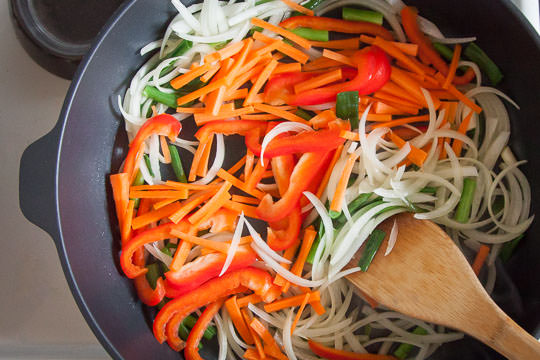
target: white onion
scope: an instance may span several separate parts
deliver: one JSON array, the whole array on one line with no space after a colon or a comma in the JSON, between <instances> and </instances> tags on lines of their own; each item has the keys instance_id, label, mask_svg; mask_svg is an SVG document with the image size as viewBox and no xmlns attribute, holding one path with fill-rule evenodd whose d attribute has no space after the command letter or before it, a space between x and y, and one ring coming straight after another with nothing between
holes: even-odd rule
<instances>
[{"instance_id":1,"label":"white onion","mask_svg":"<svg viewBox=\"0 0 540 360\"><path fill-rule=\"evenodd\" d=\"M192 183L197 184L205 185L211 182L216 176L219 170L222 168L225 156L225 148L224 143L223 134L215 134L216 138L216 152L213 164L207 172L206 176Z\"/></svg>"},{"instance_id":2,"label":"white onion","mask_svg":"<svg viewBox=\"0 0 540 360\"><path fill-rule=\"evenodd\" d=\"M234 234L231 240L231 242L227 256L224 264L219 276L220 277L226 272L231 263L238 248L240 241L244 225L245 220L243 211L240 215Z\"/></svg>"},{"instance_id":3,"label":"white onion","mask_svg":"<svg viewBox=\"0 0 540 360\"><path fill-rule=\"evenodd\" d=\"M270 248L266 242L262 239L260 235L246 219L243 220L248 229L253 240L252 245L256 245L258 249L277 261L283 262L290 265L291 261L283 257Z\"/></svg>"},{"instance_id":4,"label":"white onion","mask_svg":"<svg viewBox=\"0 0 540 360\"><path fill-rule=\"evenodd\" d=\"M386 250L384 255L386 256L391 253L392 250L396 242L398 234L398 225L396 220L394 219L393 225L390 233L388 242Z\"/></svg>"},{"instance_id":5,"label":"white onion","mask_svg":"<svg viewBox=\"0 0 540 360\"><path fill-rule=\"evenodd\" d=\"M279 124L267 133L263 139L261 146L261 150L260 159L262 165L264 165L264 161L263 159L265 150L268 145L272 139L279 135L283 133L289 132L293 132L314 131L310 126L300 123L294 122L284 122Z\"/></svg>"}]
</instances>

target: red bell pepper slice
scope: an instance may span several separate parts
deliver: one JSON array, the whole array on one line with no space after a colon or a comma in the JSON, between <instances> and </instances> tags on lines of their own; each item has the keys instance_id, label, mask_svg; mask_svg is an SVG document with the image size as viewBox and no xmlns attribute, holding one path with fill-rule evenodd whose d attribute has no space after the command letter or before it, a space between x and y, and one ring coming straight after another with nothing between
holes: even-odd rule
<instances>
[{"instance_id":1,"label":"red bell pepper slice","mask_svg":"<svg viewBox=\"0 0 540 360\"><path fill-rule=\"evenodd\" d=\"M223 304L224 300L220 298L220 300L214 302L207 306L191 330L189 334L184 352L185 360L203 360L203 358L199 355L198 348L199 343L206 329L214 316L216 315Z\"/></svg>"},{"instance_id":2,"label":"red bell pepper slice","mask_svg":"<svg viewBox=\"0 0 540 360\"><path fill-rule=\"evenodd\" d=\"M174 288L175 297L180 296L198 287L204 283L218 276L222 269L226 259L226 254L220 253L212 253L198 257L193 261L184 265L179 271L168 271L165 275L168 285ZM247 267L253 263L256 259L256 253L250 247L244 246L239 246L226 273Z\"/></svg>"},{"instance_id":3,"label":"red bell pepper slice","mask_svg":"<svg viewBox=\"0 0 540 360\"><path fill-rule=\"evenodd\" d=\"M290 177L294 169L295 165L294 159L293 155L289 154L290 155L285 155L279 156L272 158L272 170L280 195L283 195L287 191L289 184Z\"/></svg>"},{"instance_id":4,"label":"red bell pepper slice","mask_svg":"<svg viewBox=\"0 0 540 360\"><path fill-rule=\"evenodd\" d=\"M286 250L294 244L298 239L298 237L302 223L302 219L299 205L298 207L297 205L293 210L284 220L287 220L285 229L276 229L274 224L272 223L268 229L267 242L270 248L276 251Z\"/></svg>"},{"instance_id":5,"label":"red bell pepper slice","mask_svg":"<svg viewBox=\"0 0 540 360\"><path fill-rule=\"evenodd\" d=\"M239 214L236 212L225 208L221 208L212 216L198 227L198 231L210 229L210 232L212 233L225 232L223 231L233 232L236 228L237 219Z\"/></svg>"},{"instance_id":6,"label":"red bell pepper slice","mask_svg":"<svg viewBox=\"0 0 540 360\"><path fill-rule=\"evenodd\" d=\"M288 18L280 23L280 26L286 29L294 29L298 27L303 27L321 30L335 31L336 32L358 34L368 34L381 37L387 40L393 40L393 37L390 31L380 25L363 21L351 21L333 18L317 16L294 16Z\"/></svg>"},{"instance_id":7,"label":"red bell pepper slice","mask_svg":"<svg viewBox=\"0 0 540 360\"><path fill-rule=\"evenodd\" d=\"M160 303L163 299L166 293L166 289L164 284L164 280L161 277L157 280L155 289L152 289L146 278L145 273L133 279L137 294L140 300L145 304L149 306L154 306Z\"/></svg>"},{"instance_id":8,"label":"red bell pepper slice","mask_svg":"<svg viewBox=\"0 0 540 360\"><path fill-rule=\"evenodd\" d=\"M325 129L318 131L308 131L299 133L294 135L279 137L272 139L265 149L264 158L272 158L278 156L300 153L315 152L325 152L330 151L336 148L340 145L344 143L345 139L340 136L341 129ZM246 136L246 145L256 156L260 156L261 152L261 146L258 142L252 141L248 141Z\"/></svg>"},{"instance_id":9,"label":"red bell pepper slice","mask_svg":"<svg viewBox=\"0 0 540 360\"><path fill-rule=\"evenodd\" d=\"M142 148L144 143L147 138L154 134L166 136L172 141L174 141L182 129L181 123L174 117L168 114L159 114L148 120L142 125L137 134L129 146L129 150L125 160L124 171L129 174L130 184L134 180L142 154Z\"/></svg>"},{"instance_id":10,"label":"red bell pepper slice","mask_svg":"<svg viewBox=\"0 0 540 360\"><path fill-rule=\"evenodd\" d=\"M364 353L358 353L330 348L312 340L308 340L308 344L311 350L317 355L323 358L330 360L397 360L397 358L393 356L389 355L374 354Z\"/></svg>"},{"instance_id":11,"label":"red bell pepper slice","mask_svg":"<svg viewBox=\"0 0 540 360\"><path fill-rule=\"evenodd\" d=\"M226 135L230 135L237 134L244 135L250 131L257 130L263 134L267 127L267 125L265 122L249 120L219 120L208 123L202 127L194 134L197 139L202 139L204 136L209 135L214 133L218 133Z\"/></svg>"},{"instance_id":12,"label":"red bell pepper slice","mask_svg":"<svg viewBox=\"0 0 540 360\"><path fill-rule=\"evenodd\" d=\"M169 344L173 344L177 349L182 350L184 342L178 337L178 328L183 319L189 314L203 306L222 298L242 291L247 287L263 298L264 302L270 302L276 299L280 295L280 290L273 283L273 278L270 274L263 270L257 268L250 267L225 274L221 277L210 280L188 293L169 301L157 314L153 324L153 333L159 343L168 340Z\"/></svg>"},{"instance_id":13,"label":"red bell pepper slice","mask_svg":"<svg viewBox=\"0 0 540 360\"><path fill-rule=\"evenodd\" d=\"M171 237L170 232L173 228L186 233L192 225L185 219L177 224L171 223L167 223L151 229L142 232L138 234L126 243L122 248L120 259L120 264L125 274L129 278L135 278L146 273L147 269L138 265L133 262L133 256L143 245L157 241L167 239Z\"/></svg>"},{"instance_id":14,"label":"red bell pepper slice","mask_svg":"<svg viewBox=\"0 0 540 360\"><path fill-rule=\"evenodd\" d=\"M273 203L272 197L269 193L264 196L256 210L258 216L263 220L270 222L276 222L284 218L290 214L298 204L300 198L309 185L312 180L321 169L324 164L324 159L328 152L311 152L302 154L291 175L289 186L285 194L275 203Z\"/></svg>"}]
</instances>

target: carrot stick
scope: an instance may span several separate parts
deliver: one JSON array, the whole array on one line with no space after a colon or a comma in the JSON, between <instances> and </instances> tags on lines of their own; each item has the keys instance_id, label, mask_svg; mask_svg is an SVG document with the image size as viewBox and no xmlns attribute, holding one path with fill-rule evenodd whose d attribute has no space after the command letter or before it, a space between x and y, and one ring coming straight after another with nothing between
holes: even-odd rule
<instances>
[{"instance_id":1,"label":"carrot stick","mask_svg":"<svg viewBox=\"0 0 540 360\"><path fill-rule=\"evenodd\" d=\"M169 216L169 219L176 224L182 220L188 214L198 206L213 196L218 191L215 188L210 190L200 192L194 195L180 204L183 205L176 211Z\"/></svg>"},{"instance_id":2,"label":"carrot stick","mask_svg":"<svg viewBox=\"0 0 540 360\"><path fill-rule=\"evenodd\" d=\"M260 219L256 212L256 207L229 200L229 201L225 202L223 206L224 207L231 210L235 211L239 213L243 212L245 216L256 219Z\"/></svg>"},{"instance_id":3,"label":"carrot stick","mask_svg":"<svg viewBox=\"0 0 540 360\"><path fill-rule=\"evenodd\" d=\"M475 112L478 113L482 112L482 108L479 106L472 100L467 97L457 89L451 83L448 87L447 91L458 99ZM435 77L441 84L444 83L445 79L443 75L439 73L438 72L435 76Z\"/></svg>"},{"instance_id":4,"label":"carrot stick","mask_svg":"<svg viewBox=\"0 0 540 360\"><path fill-rule=\"evenodd\" d=\"M206 176L208 169L208 164L212 147L214 136L210 136L208 141L206 145L205 146L201 159L198 166L197 173L198 176L202 177Z\"/></svg>"},{"instance_id":5,"label":"carrot stick","mask_svg":"<svg viewBox=\"0 0 540 360\"><path fill-rule=\"evenodd\" d=\"M397 104L404 107L405 108L415 109L423 107L424 106L419 106L416 102L412 102L410 101L386 92L382 91L378 91L373 94L373 98L384 102L391 102L395 104Z\"/></svg>"},{"instance_id":6,"label":"carrot stick","mask_svg":"<svg viewBox=\"0 0 540 360\"><path fill-rule=\"evenodd\" d=\"M319 199L321 197L323 192L327 185L332 172L334 168L336 163L341 155L343 149L343 145L340 145L336 150L321 182L317 191L316 195Z\"/></svg>"},{"instance_id":7,"label":"carrot stick","mask_svg":"<svg viewBox=\"0 0 540 360\"><path fill-rule=\"evenodd\" d=\"M275 115L269 114L248 114L246 115L242 115L240 118L243 120L250 120L263 121L267 121L281 119L280 117Z\"/></svg>"},{"instance_id":8,"label":"carrot stick","mask_svg":"<svg viewBox=\"0 0 540 360\"><path fill-rule=\"evenodd\" d=\"M297 84L294 87L295 93L301 93L301 92L320 87L334 82L342 79L342 73L341 69L337 69L332 71L326 72L313 78Z\"/></svg>"},{"instance_id":9,"label":"carrot stick","mask_svg":"<svg viewBox=\"0 0 540 360\"><path fill-rule=\"evenodd\" d=\"M215 116L220 112L220 109L223 103L226 91L226 88L223 84L219 89L207 94L205 101L208 112ZM213 77L212 82L215 82L226 77L228 75L231 68L233 66L234 60L230 58L228 58L222 62L222 65L218 73Z\"/></svg>"},{"instance_id":10,"label":"carrot stick","mask_svg":"<svg viewBox=\"0 0 540 360\"><path fill-rule=\"evenodd\" d=\"M450 64L448 73L442 86L444 89L448 89L449 86L452 82L455 76L458 65L460 58L462 47L460 44L456 44L454 50L452 59Z\"/></svg>"},{"instance_id":11,"label":"carrot stick","mask_svg":"<svg viewBox=\"0 0 540 360\"><path fill-rule=\"evenodd\" d=\"M422 76L426 75L425 74L424 70L415 63L404 53L394 43L385 40L377 36L373 42L373 45L376 45L388 54L397 60L401 61L407 68L416 73Z\"/></svg>"},{"instance_id":12,"label":"carrot stick","mask_svg":"<svg viewBox=\"0 0 540 360\"><path fill-rule=\"evenodd\" d=\"M213 65L210 63L206 63L193 69L177 77L170 81L171 86L175 89L179 89L187 84L191 81L200 76L211 69Z\"/></svg>"},{"instance_id":13,"label":"carrot stick","mask_svg":"<svg viewBox=\"0 0 540 360\"><path fill-rule=\"evenodd\" d=\"M275 106L264 104L254 104L253 106L256 110L279 116L284 119L295 122L303 123L304 124L309 125L309 122L296 115L291 112L285 111L280 109Z\"/></svg>"},{"instance_id":14,"label":"carrot stick","mask_svg":"<svg viewBox=\"0 0 540 360\"><path fill-rule=\"evenodd\" d=\"M159 209L150 211L134 218L132 222L132 228L136 230L154 222L156 222L164 218L168 217L177 211L182 207L182 203L176 202L165 206Z\"/></svg>"},{"instance_id":15,"label":"carrot stick","mask_svg":"<svg viewBox=\"0 0 540 360\"><path fill-rule=\"evenodd\" d=\"M337 185L335 193L334 193L330 207L330 211L341 212L345 195L345 191L354 165L358 157L358 155L353 152L348 157L340 178Z\"/></svg>"},{"instance_id":16,"label":"carrot stick","mask_svg":"<svg viewBox=\"0 0 540 360\"><path fill-rule=\"evenodd\" d=\"M164 158L166 164L169 164L171 162L171 158L169 149L168 145L164 136L160 135L159 137L160 139L160 143L162 151Z\"/></svg>"},{"instance_id":17,"label":"carrot stick","mask_svg":"<svg viewBox=\"0 0 540 360\"><path fill-rule=\"evenodd\" d=\"M257 319L254 317L250 323L250 327L261 337L263 341L269 348L267 354L273 357L277 357L279 359L288 359L281 351L281 350L274 338L265 326Z\"/></svg>"},{"instance_id":18,"label":"carrot stick","mask_svg":"<svg viewBox=\"0 0 540 360\"><path fill-rule=\"evenodd\" d=\"M247 88L243 88L241 89L235 90L231 92L228 91L224 98L224 101L228 101L245 98L246 97L248 93L248 89Z\"/></svg>"},{"instance_id":19,"label":"carrot stick","mask_svg":"<svg viewBox=\"0 0 540 360\"><path fill-rule=\"evenodd\" d=\"M216 185L208 185L189 183L184 183L175 181L167 180L164 185L151 185L153 188L160 189L155 187L159 186L163 186L165 190L165 188L194 190L198 191L199 190L207 190L216 189ZM139 187L132 187L133 190L144 190Z\"/></svg>"},{"instance_id":20,"label":"carrot stick","mask_svg":"<svg viewBox=\"0 0 540 360\"><path fill-rule=\"evenodd\" d=\"M129 200L128 205L125 211L121 228L121 243L124 244L128 242L131 236L131 227L133 218L134 210L135 200Z\"/></svg>"},{"instance_id":21,"label":"carrot stick","mask_svg":"<svg viewBox=\"0 0 540 360\"><path fill-rule=\"evenodd\" d=\"M410 144L409 144L411 149L407 157L410 160L416 165L420 167L422 166L424 162L427 157L427 153L423 150L416 147ZM398 135L393 132L390 132L390 137L392 141L401 149L406 144L405 140L401 139Z\"/></svg>"},{"instance_id":22,"label":"carrot stick","mask_svg":"<svg viewBox=\"0 0 540 360\"><path fill-rule=\"evenodd\" d=\"M356 64L348 57L336 52L326 49L324 49L323 52L322 56L329 59L334 60L347 65L354 67L356 67Z\"/></svg>"},{"instance_id":23,"label":"carrot stick","mask_svg":"<svg viewBox=\"0 0 540 360\"><path fill-rule=\"evenodd\" d=\"M157 190L177 190L180 188L166 183L165 184L155 185L143 184L145 185L137 185L129 187L130 192L131 191L141 191L148 190L152 191ZM185 187L180 187L183 189L189 189ZM183 184L188 185L184 183L179 183L179 184ZM202 190L200 189L192 189L195 190Z\"/></svg>"},{"instance_id":24,"label":"carrot stick","mask_svg":"<svg viewBox=\"0 0 540 360\"><path fill-rule=\"evenodd\" d=\"M270 161L267 160L263 165L261 161L257 161L257 162L249 178L246 178L245 185L246 183L246 188L250 190L256 189L256 186L259 184L263 177L266 170L269 165Z\"/></svg>"},{"instance_id":25,"label":"carrot stick","mask_svg":"<svg viewBox=\"0 0 540 360\"><path fill-rule=\"evenodd\" d=\"M423 106L422 102L417 100L415 97L411 96L409 92L392 81L389 81L378 91L382 91L390 94L400 98L416 104L419 106Z\"/></svg>"},{"instance_id":26,"label":"carrot stick","mask_svg":"<svg viewBox=\"0 0 540 360\"><path fill-rule=\"evenodd\" d=\"M249 91L248 95L242 105L246 106L254 102L254 97L260 90L271 75L276 67L278 63L277 61L273 59L265 66L260 74L259 73L257 80L253 84Z\"/></svg>"},{"instance_id":27,"label":"carrot stick","mask_svg":"<svg viewBox=\"0 0 540 360\"><path fill-rule=\"evenodd\" d=\"M232 175L233 175L245 164L247 160L247 156L244 156L228 170L226 171L229 173Z\"/></svg>"},{"instance_id":28,"label":"carrot stick","mask_svg":"<svg viewBox=\"0 0 540 360\"><path fill-rule=\"evenodd\" d=\"M325 69L342 66L342 63L335 60L330 59L322 57L320 57L303 65L302 70L305 71L313 71Z\"/></svg>"},{"instance_id":29,"label":"carrot stick","mask_svg":"<svg viewBox=\"0 0 540 360\"><path fill-rule=\"evenodd\" d=\"M291 335L292 335L297 324L300 319L301 316L303 311L304 311L305 307L308 302L310 298L310 293L306 293L302 302L292 323L291 328Z\"/></svg>"},{"instance_id":30,"label":"carrot stick","mask_svg":"<svg viewBox=\"0 0 540 360\"><path fill-rule=\"evenodd\" d=\"M252 345L254 342L253 338L245 321L237 302L237 298L238 297L234 296L225 301L225 306L237 331L242 338L247 344Z\"/></svg>"},{"instance_id":31,"label":"carrot stick","mask_svg":"<svg viewBox=\"0 0 540 360\"><path fill-rule=\"evenodd\" d=\"M264 192L261 191L257 189L251 189L247 187L246 183L243 182L238 179L226 171L222 169L220 169L217 174L217 176L224 180L229 182L235 187L243 191L248 194L260 199L265 195Z\"/></svg>"},{"instance_id":32,"label":"carrot stick","mask_svg":"<svg viewBox=\"0 0 540 360\"><path fill-rule=\"evenodd\" d=\"M429 120L429 115L419 115L421 116L407 117L406 117L386 122L378 123L370 126L372 127L370 128L374 129L382 127L386 127L390 128L405 125L403 124L408 124L418 122L425 122Z\"/></svg>"},{"instance_id":33,"label":"carrot stick","mask_svg":"<svg viewBox=\"0 0 540 360\"><path fill-rule=\"evenodd\" d=\"M255 32L253 36L256 40L263 42L276 49L300 63L305 64L309 59L309 55L308 55L300 50L293 47L287 44L280 40L272 38L263 34L260 32Z\"/></svg>"},{"instance_id":34,"label":"carrot stick","mask_svg":"<svg viewBox=\"0 0 540 360\"><path fill-rule=\"evenodd\" d=\"M119 222L120 227L122 227L123 217L128 206L129 199L130 185L129 181L130 181L128 173L118 173L110 176L110 180L113 193L113 198L115 202L115 206L117 218Z\"/></svg>"},{"instance_id":35,"label":"carrot stick","mask_svg":"<svg viewBox=\"0 0 540 360\"><path fill-rule=\"evenodd\" d=\"M231 195L228 192L232 185L230 182L226 181L225 182L214 196L203 206L192 215L188 219L190 223L195 224L199 224L203 223L215 213L221 207L222 207L224 202L230 199Z\"/></svg>"},{"instance_id":36,"label":"carrot stick","mask_svg":"<svg viewBox=\"0 0 540 360\"><path fill-rule=\"evenodd\" d=\"M391 80L408 92L412 96L420 103L427 107L427 102L421 90L421 85L412 77L405 71L392 66ZM440 101L436 97L432 96L433 103L436 110L440 105Z\"/></svg>"},{"instance_id":37,"label":"carrot stick","mask_svg":"<svg viewBox=\"0 0 540 360\"><path fill-rule=\"evenodd\" d=\"M225 110L220 112L216 115L204 113L198 113L194 114L194 119L198 126L200 126L208 122L217 120L221 120L239 116L246 114L253 113L255 109L251 106L247 106L233 110Z\"/></svg>"},{"instance_id":38,"label":"carrot stick","mask_svg":"<svg viewBox=\"0 0 540 360\"><path fill-rule=\"evenodd\" d=\"M142 191L132 190L128 193L130 198L144 198L167 199L171 198L182 199L186 199L189 191L185 189L171 190Z\"/></svg>"},{"instance_id":39,"label":"carrot stick","mask_svg":"<svg viewBox=\"0 0 540 360\"><path fill-rule=\"evenodd\" d=\"M259 354L260 358L264 359L266 358L265 354L261 340L256 332L252 327L248 325L247 327L252 337L255 344L256 349ZM251 320L252 320L247 309L243 308L241 309L240 310L242 315L245 323L247 324L251 324Z\"/></svg>"},{"instance_id":40,"label":"carrot stick","mask_svg":"<svg viewBox=\"0 0 540 360\"><path fill-rule=\"evenodd\" d=\"M237 299L237 303L240 308L247 306L249 303L254 304L255 304L259 303L263 301L261 297L259 295L255 294L251 294Z\"/></svg>"},{"instance_id":41,"label":"carrot stick","mask_svg":"<svg viewBox=\"0 0 540 360\"><path fill-rule=\"evenodd\" d=\"M207 109L206 109L202 107L178 107L177 110L178 113L189 113L193 114L198 113L202 113L206 112Z\"/></svg>"},{"instance_id":42,"label":"carrot stick","mask_svg":"<svg viewBox=\"0 0 540 360\"><path fill-rule=\"evenodd\" d=\"M313 10L307 8L301 5L290 0L280 0L284 3L291 8L299 12L309 16L314 16L314 14Z\"/></svg>"},{"instance_id":43,"label":"carrot stick","mask_svg":"<svg viewBox=\"0 0 540 360\"><path fill-rule=\"evenodd\" d=\"M266 304L264 306L265 311L269 313L272 312L281 310L290 307L300 306L302 304L305 294L301 294L299 295L293 296L274 301L274 302ZM310 292L310 297L308 303L312 303L320 300L320 293L317 289L316 291Z\"/></svg>"},{"instance_id":44,"label":"carrot stick","mask_svg":"<svg viewBox=\"0 0 540 360\"><path fill-rule=\"evenodd\" d=\"M292 260L297 251L298 247L300 246L300 242L296 241L293 245L285 250L283 257L288 260ZM273 282L277 285L282 286L286 284L288 282L281 275L277 274ZM281 262L280 265L287 270L290 268L291 264L286 264L288 263Z\"/></svg>"},{"instance_id":45,"label":"carrot stick","mask_svg":"<svg viewBox=\"0 0 540 360\"><path fill-rule=\"evenodd\" d=\"M306 49L310 49L311 45L309 41L287 30L269 23L265 21L255 17L251 19L251 23L255 26L258 26L262 28L276 33Z\"/></svg>"},{"instance_id":46,"label":"carrot stick","mask_svg":"<svg viewBox=\"0 0 540 360\"><path fill-rule=\"evenodd\" d=\"M337 118L334 110L324 110L309 120L310 124L316 129L327 127L329 122L334 120Z\"/></svg>"},{"instance_id":47,"label":"carrot stick","mask_svg":"<svg viewBox=\"0 0 540 360\"><path fill-rule=\"evenodd\" d=\"M311 41L311 45L315 47L322 47L322 48L343 50L348 49L359 49L360 38L356 37L356 38L345 39L341 40L320 41Z\"/></svg>"},{"instance_id":48,"label":"carrot stick","mask_svg":"<svg viewBox=\"0 0 540 360\"><path fill-rule=\"evenodd\" d=\"M242 355L244 359L249 360L261 360L261 358L259 355L259 354L256 349L252 348L247 348L243 355Z\"/></svg>"},{"instance_id":49,"label":"carrot stick","mask_svg":"<svg viewBox=\"0 0 540 360\"><path fill-rule=\"evenodd\" d=\"M298 62L294 62L292 63L279 63L275 69L273 73L274 75L277 74L287 72L300 72L301 70L301 64Z\"/></svg>"},{"instance_id":50,"label":"carrot stick","mask_svg":"<svg viewBox=\"0 0 540 360\"><path fill-rule=\"evenodd\" d=\"M476 256L472 265L472 268L475 274L478 276L483 265L489 253L490 249L490 247L484 244L480 246L479 250L476 255Z\"/></svg>"},{"instance_id":51,"label":"carrot stick","mask_svg":"<svg viewBox=\"0 0 540 360\"><path fill-rule=\"evenodd\" d=\"M366 119L368 121L378 121L376 122L382 121L387 122L392 120L392 114L376 114L368 113Z\"/></svg>"},{"instance_id":52,"label":"carrot stick","mask_svg":"<svg viewBox=\"0 0 540 360\"><path fill-rule=\"evenodd\" d=\"M410 43L406 43L396 42L385 40L390 43L404 53L411 56L417 56L418 52L418 45ZM373 45L375 41L375 39L377 38L362 34L359 39L361 41L368 44Z\"/></svg>"},{"instance_id":53,"label":"carrot stick","mask_svg":"<svg viewBox=\"0 0 540 360\"><path fill-rule=\"evenodd\" d=\"M226 254L229 250L230 244L221 241L217 241L209 239L203 238L188 234L176 229L170 231L171 235L179 238L182 240L207 248Z\"/></svg>"},{"instance_id":54,"label":"carrot stick","mask_svg":"<svg viewBox=\"0 0 540 360\"><path fill-rule=\"evenodd\" d=\"M188 177L188 180L191 182L195 181L196 177L196 175L201 159L204 154L204 150L207 145L209 142L209 137L214 135L212 134L210 135L205 133L201 138L199 142L199 146L198 146L193 158L190 170Z\"/></svg>"},{"instance_id":55,"label":"carrot stick","mask_svg":"<svg viewBox=\"0 0 540 360\"><path fill-rule=\"evenodd\" d=\"M221 86L226 85L227 77L214 82L211 82L207 85L177 99L177 104L180 105L187 103L201 97L202 96L207 94L220 88Z\"/></svg>"},{"instance_id":56,"label":"carrot stick","mask_svg":"<svg viewBox=\"0 0 540 360\"><path fill-rule=\"evenodd\" d=\"M250 176L253 169L254 161L255 161L253 152L249 149L247 149L246 156L246 160L244 168L244 179L246 179Z\"/></svg>"},{"instance_id":57,"label":"carrot stick","mask_svg":"<svg viewBox=\"0 0 540 360\"><path fill-rule=\"evenodd\" d=\"M205 63L208 62L212 62L220 60L222 61L235 55L241 51L245 44L244 40L236 43L230 44L223 48L215 52L208 55L204 58Z\"/></svg>"},{"instance_id":58,"label":"carrot stick","mask_svg":"<svg viewBox=\"0 0 540 360\"><path fill-rule=\"evenodd\" d=\"M200 78L201 81L206 83L207 82L218 72L221 66L220 62L212 67L203 75Z\"/></svg>"},{"instance_id":59,"label":"carrot stick","mask_svg":"<svg viewBox=\"0 0 540 360\"><path fill-rule=\"evenodd\" d=\"M187 198L183 195L180 196L162 200L157 202L153 203L152 208L157 210L163 207L176 201L185 199Z\"/></svg>"},{"instance_id":60,"label":"carrot stick","mask_svg":"<svg viewBox=\"0 0 540 360\"><path fill-rule=\"evenodd\" d=\"M465 135L469 127L470 121L472 117L473 112L469 112L468 114L463 120L459 126L458 131L458 132ZM462 147L462 141L457 139L454 139L452 145L452 149L456 155L457 156L459 157L461 153Z\"/></svg>"},{"instance_id":61,"label":"carrot stick","mask_svg":"<svg viewBox=\"0 0 540 360\"><path fill-rule=\"evenodd\" d=\"M312 225L304 230L304 235L297 258L292 266L290 271L297 276L301 276L302 270L304 266L305 262L310 251L314 240L317 234L315 231L314 232ZM290 282L286 281L288 282L282 287L282 292L285 293L287 292L290 286Z\"/></svg>"},{"instance_id":62,"label":"carrot stick","mask_svg":"<svg viewBox=\"0 0 540 360\"><path fill-rule=\"evenodd\" d=\"M417 115L419 111L419 108L409 107L405 106L398 103L392 102L394 101L375 99L379 101L375 102L374 110L377 114L398 115Z\"/></svg>"},{"instance_id":63,"label":"carrot stick","mask_svg":"<svg viewBox=\"0 0 540 360\"><path fill-rule=\"evenodd\" d=\"M227 78L227 85L230 86L243 67L247 57L252 48L253 42L253 38L248 38L245 42L243 47L240 53L235 57L235 62L230 70L229 74Z\"/></svg>"},{"instance_id":64,"label":"carrot stick","mask_svg":"<svg viewBox=\"0 0 540 360\"><path fill-rule=\"evenodd\" d=\"M238 202L246 204L258 205L260 202L260 200L256 198L243 196L234 194L233 196L232 194L232 201Z\"/></svg>"}]
</instances>

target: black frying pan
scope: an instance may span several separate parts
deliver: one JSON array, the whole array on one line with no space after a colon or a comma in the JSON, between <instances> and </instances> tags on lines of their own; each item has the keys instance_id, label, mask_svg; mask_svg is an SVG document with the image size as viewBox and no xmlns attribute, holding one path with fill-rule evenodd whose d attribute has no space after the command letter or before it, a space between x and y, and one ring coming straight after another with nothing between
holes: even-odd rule
<instances>
[{"instance_id":1,"label":"black frying pan","mask_svg":"<svg viewBox=\"0 0 540 360\"><path fill-rule=\"evenodd\" d=\"M118 265L119 239L107 175L117 170L126 151L127 141L116 103L116 95L124 93L128 81L145 59L138 55L139 48L160 37L174 10L167 0L132 0L123 5L101 32L96 42L79 68L67 96L59 121L51 132L28 147L22 157L20 169L20 206L26 217L49 233L55 242L66 277L81 311L97 337L112 357L131 359L176 359L180 356L154 340L151 330L152 317L137 299L130 281L122 275ZM537 99L540 80L540 39L528 22L508 0L463 0L441 1L418 0L407 2L419 7L423 15L432 20L450 35L477 36L479 45L495 60L506 76L502 84L503 90L521 105L521 111L517 112L509 108L512 118L512 148L518 157L530 161L524 168L533 188L533 204L540 202L540 156L538 152L540 103ZM529 332L540 337L540 255L539 222L535 222L504 271L500 271L494 297L504 310ZM471 338L443 346L435 355L435 359L487 359L499 356ZM211 348L202 352L210 358Z\"/></svg>"}]
</instances>

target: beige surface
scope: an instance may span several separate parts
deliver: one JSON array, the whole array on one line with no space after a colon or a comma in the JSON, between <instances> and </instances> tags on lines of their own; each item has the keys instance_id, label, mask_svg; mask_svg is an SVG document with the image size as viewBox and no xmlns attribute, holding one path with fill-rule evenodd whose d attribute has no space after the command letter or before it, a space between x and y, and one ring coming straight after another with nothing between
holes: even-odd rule
<instances>
[{"instance_id":1,"label":"beige surface","mask_svg":"<svg viewBox=\"0 0 540 360\"><path fill-rule=\"evenodd\" d=\"M1 170L0 175L2 207L0 219L1 236L0 241L0 282L2 286L0 293L0 358L79 359L108 358L99 344L80 313L66 283L53 242L45 232L25 220L18 206L18 170L20 157L25 147L49 131L56 122L69 82L48 73L36 65L26 54L17 41L10 21L7 1L0 1L0 93L0 164Z\"/></svg>"}]
</instances>

